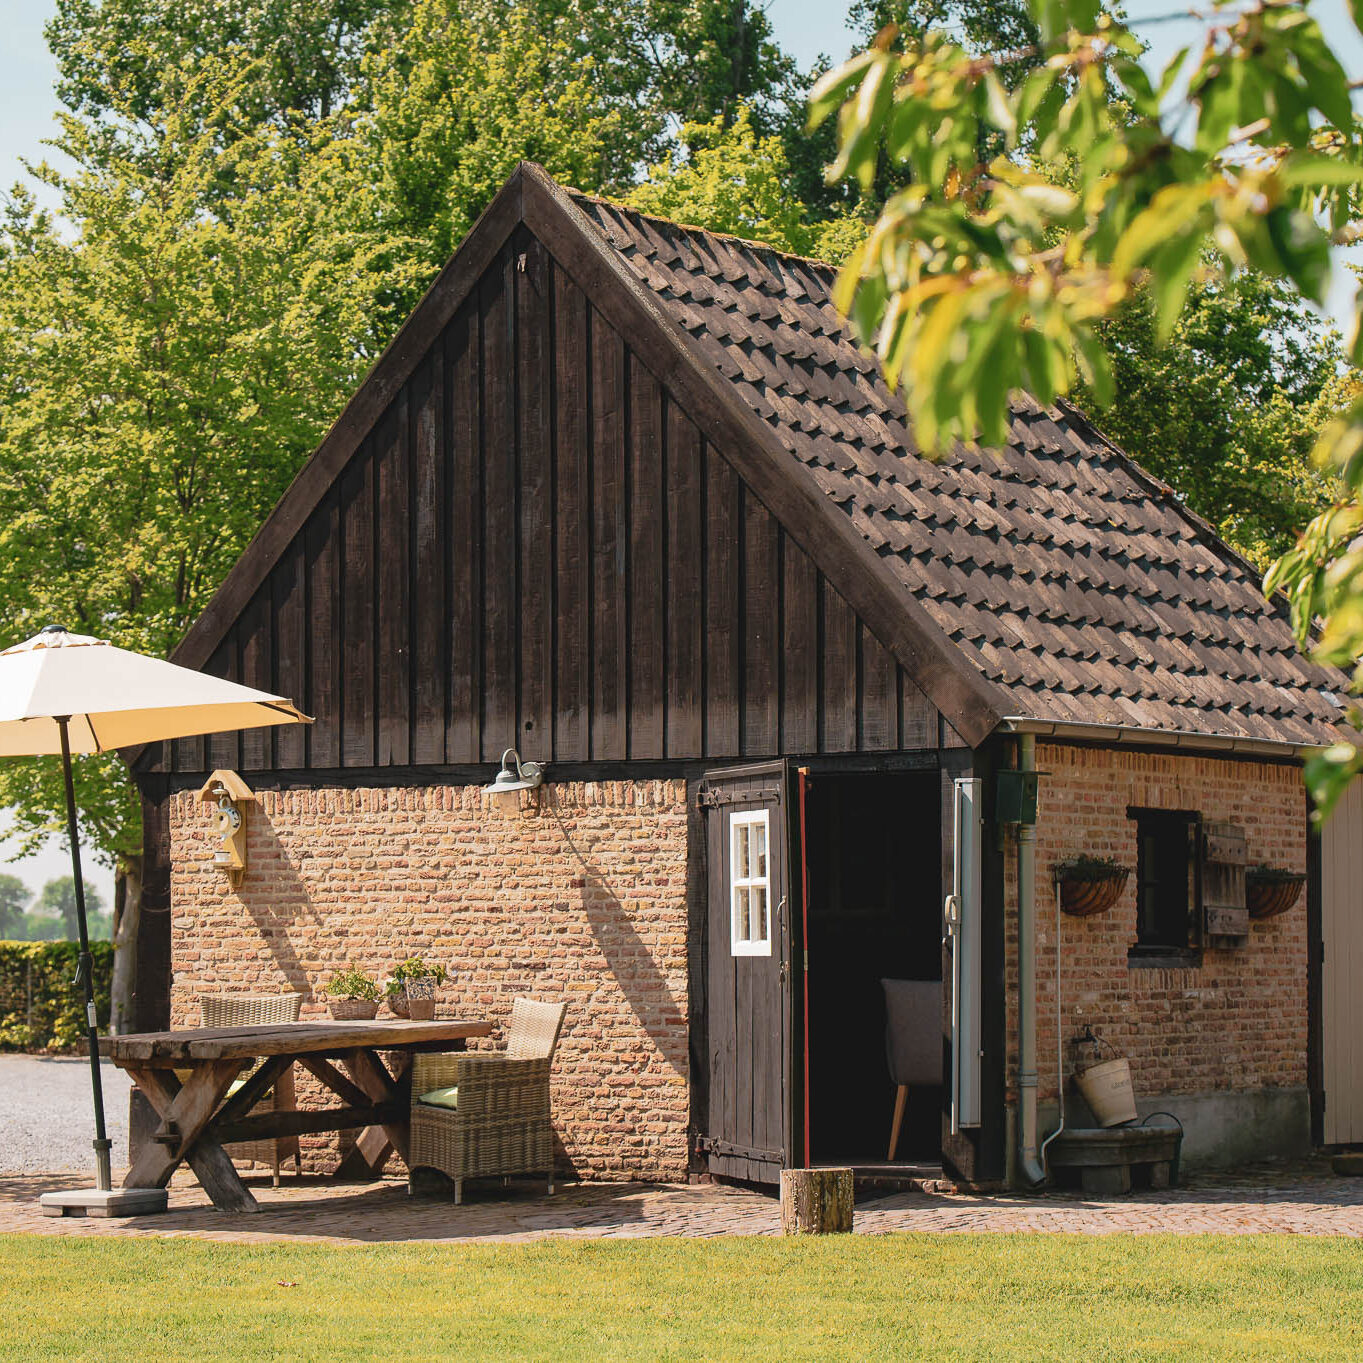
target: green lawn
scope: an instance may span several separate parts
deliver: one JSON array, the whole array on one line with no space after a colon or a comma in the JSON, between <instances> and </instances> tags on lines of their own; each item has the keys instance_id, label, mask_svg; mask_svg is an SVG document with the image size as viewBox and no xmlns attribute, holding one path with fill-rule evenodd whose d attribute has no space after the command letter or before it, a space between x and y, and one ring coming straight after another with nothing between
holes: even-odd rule
<instances>
[{"instance_id":1,"label":"green lawn","mask_svg":"<svg viewBox=\"0 0 1363 1363\"><path fill-rule=\"evenodd\" d=\"M378 1359L738 1359L754 1363L800 1358L979 1360L1363 1359L1363 1245L1346 1240L1281 1237L1099 1237L954 1234L784 1240L563 1242L504 1247L227 1245L186 1240L0 1236L0 1357L30 1359Z\"/></svg>"}]
</instances>

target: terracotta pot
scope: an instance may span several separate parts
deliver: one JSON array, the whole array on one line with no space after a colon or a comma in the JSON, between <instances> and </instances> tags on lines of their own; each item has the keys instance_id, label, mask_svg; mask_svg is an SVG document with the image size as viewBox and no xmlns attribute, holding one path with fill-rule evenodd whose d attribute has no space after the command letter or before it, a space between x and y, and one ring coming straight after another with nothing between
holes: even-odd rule
<instances>
[{"instance_id":1,"label":"terracotta pot","mask_svg":"<svg viewBox=\"0 0 1363 1363\"><path fill-rule=\"evenodd\" d=\"M332 999L327 1002L332 1019L340 1021L373 1020L376 1016L378 1009L378 1000L342 999Z\"/></svg>"},{"instance_id":2,"label":"terracotta pot","mask_svg":"<svg viewBox=\"0 0 1363 1363\"><path fill-rule=\"evenodd\" d=\"M399 993L387 996L387 1004L391 1011L397 1016L404 1019L410 1016L408 999L404 991Z\"/></svg>"},{"instance_id":3,"label":"terracotta pot","mask_svg":"<svg viewBox=\"0 0 1363 1363\"><path fill-rule=\"evenodd\" d=\"M1129 877L1129 870L1125 868L1116 868L1109 874L1097 879L1068 879L1061 877L1061 909L1071 916L1084 917L1101 913L1112 907L1120 897Z\"/></svg>"},{"instance_id":4,"label":"terracotta pot","mask_svg":"<svg viewBox=\"0 0 1363 1363\"><path fill-rule=\"evenodd\" d=\"M1246 905L1251 919L1264 920L1286 912L1297 902L1306 878L1303 872L1285 880L1276 879L1270 880L1247 875L1246 882Z\"/></svg>"}]
</instances>

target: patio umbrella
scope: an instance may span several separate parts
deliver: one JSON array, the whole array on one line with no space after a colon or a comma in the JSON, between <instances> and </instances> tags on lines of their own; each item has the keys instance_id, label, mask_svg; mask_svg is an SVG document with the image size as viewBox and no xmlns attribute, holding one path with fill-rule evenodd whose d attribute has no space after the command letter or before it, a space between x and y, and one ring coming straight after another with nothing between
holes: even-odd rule
<instances>
[{"instance_id":1,"label":"patio umbrella","mask_svg":"<svg viewBox=\"0 0 1363 1363\"><path fill-rule=\"evenodd\" d=\"M27 641L0 652L0 756L61 754L79 938L77 985L83 989L94 1101L97 1190L44 1194L44 1210L57 1214L79 1208L117 1214L164 1208L164 1190L111 1190L110 1143L104 1121L96 1016L71 761L72 753L97 753L154 741L252 727L310 721L289 700L110 645L107 641L72 633L52 624Z\"/></svg>"}]
</instances>

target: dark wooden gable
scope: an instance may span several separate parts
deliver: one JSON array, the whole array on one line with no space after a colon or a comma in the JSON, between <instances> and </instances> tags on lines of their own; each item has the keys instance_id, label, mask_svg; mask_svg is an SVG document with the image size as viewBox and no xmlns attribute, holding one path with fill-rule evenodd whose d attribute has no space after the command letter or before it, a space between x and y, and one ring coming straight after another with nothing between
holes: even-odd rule
<instances>
[{"instance_id":1,"label":"dark wooden gable","mask_svg":"<svg viewBox=\"0 0 1363 1363\"><path fill-rule=\"evenodd\" d=\"M513 233L372 426L210 656L206 669L293 697L316 725L179 741L169 755L173 770L378 768L495 762L508 745L552 762L717 758L937 747L938 714L892 656L543 245L521 224Z\"/></svg>"}]
</instances>

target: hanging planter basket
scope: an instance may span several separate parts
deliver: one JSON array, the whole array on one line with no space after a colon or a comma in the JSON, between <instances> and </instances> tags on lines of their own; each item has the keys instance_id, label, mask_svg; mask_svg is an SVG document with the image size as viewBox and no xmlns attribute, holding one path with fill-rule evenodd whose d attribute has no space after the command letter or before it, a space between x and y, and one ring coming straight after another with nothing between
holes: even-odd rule
<instances>
[{"instance_id":1,"label":"hanging planter basket","mask_svg":"<svg viewBox=\"0 0 1363 1363\"><path fill-rule=\"evenodd\" d=\"M1107 911L1118 901L1127 883L1130 873L1128 868L1116 864L1081 858L1074 862L1063 864L1057 868L1057 878L1060 884L1061 908L1066 914L1077 917L1088 917Z\"/></svg>"},{"instance_id":2,"label":"hanging planter basket","mask_svg":"<svg viewBox=\"0 0 1363 1363\"><path fill-rule=\"evenodd\" d=\"M1286 912L1296 904L1306 879L1305 873L1292 873L1273 870L1264 872L1251 869L1246 876L1246 905L1250 918L1254 920L1265 920Z\"/></svg>"}]
</instances>

